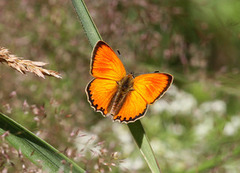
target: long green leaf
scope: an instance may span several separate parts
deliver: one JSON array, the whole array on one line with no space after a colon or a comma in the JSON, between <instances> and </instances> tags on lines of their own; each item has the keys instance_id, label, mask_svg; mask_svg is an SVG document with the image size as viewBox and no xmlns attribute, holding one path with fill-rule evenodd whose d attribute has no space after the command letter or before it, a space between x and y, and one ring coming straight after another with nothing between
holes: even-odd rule
<instances>
[{"instance_id":1,"label":"long green leaf","mask_svg":"<svg viewBox=\"0 0 240 173\"><path fill-rule=\"evenodd\" d=\"M152 149L146 134L140 120L137 120L136 122L128 124L128 126L134 138L136 143L140 149L140 153L141 152L149 167L153 173L159 173L160 171L160 169L157 161L155 157Z\"/></svg>"},{"instance_id":2,"label":"long green leaf","mask_svg":"<svg viewBox=\"0 0 240 173\"><path fill-rule=\"evenodd\" d=\"M159 173L160 169L156 160L152 149L145 133L142 125L140 121L139 120L133 123L129 124L128 125L129 129L141 152L149 167L153 173ZM88 38L92 47L97 43L97 41L101 40L101 37L89 13L83 0L72 0L73 5L78 15Z\"/></svg>"},{"instance_id":3,"label":"long green leaf","mask_svg":"<svg viewBox=\"0 0 240 173\"><path fill-rule=\"evenodd\" d=\"M31 161L35 164L43 168L45 171L50 172L63 172L61 171L68 173L68 172L79 173L84 173L85 171L81 168L74 162L61 153L50 145L38 137L22 126L2 113L0 113L0 135L6 134L5 135L4 139L7 141L15 148L19 151Z\"/></svg>"},{"instance_id":4,"label":"long green leaf","mask_svg":"<svg viewBox=\"0 0 240 173\"><path fill-rule=\"evenodd\" d=\"M93 48L97 41L102 40L102 39L98 31L96 26L93 21L90 15L84 2L85 1L79 0L72 0L73 5L78 16L79 17L85 32L90 43Z\"/></svg>"}]
</instances>

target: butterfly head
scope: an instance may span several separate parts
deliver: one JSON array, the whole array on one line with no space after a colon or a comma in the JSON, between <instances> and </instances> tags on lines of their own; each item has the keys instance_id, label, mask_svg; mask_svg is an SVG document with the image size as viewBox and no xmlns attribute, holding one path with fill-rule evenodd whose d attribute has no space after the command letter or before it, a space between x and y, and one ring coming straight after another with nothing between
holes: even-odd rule
<instances>
[{"instance_id":1,"label":"butterfly head","mask_svg":"<svg viewBox=\"0 0 240 173\"><path fill-rule=\"evenodd\" d=\"M134 79L135 77L135 76L134 72L129 73L133 76Z\"/></svg>"},{"instance_id":2,"label":"butterfly head","mask_svg":"<svg viewBox=\"0 0 240 173\"><path fill-rule=\"evenodd\" d=\"M121 81L117 84L119 84L119 88L121 88L121 91L124 92L128 92L132 90L133 90L133 86L134 78L132 74L129 74L127 75L121 79Z\"/></svg>"}]
</instances>

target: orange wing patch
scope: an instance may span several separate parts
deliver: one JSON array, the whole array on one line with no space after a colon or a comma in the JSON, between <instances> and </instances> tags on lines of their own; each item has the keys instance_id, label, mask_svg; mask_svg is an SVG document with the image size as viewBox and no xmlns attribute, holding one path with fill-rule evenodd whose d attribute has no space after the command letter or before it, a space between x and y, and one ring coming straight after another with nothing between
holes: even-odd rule
<instances>
[{"instance_id":1,"label":"orange wing patch","mask_svg":"<svg viewBox=\"0 0 240 173\"><path fill-rule=\"evenodd\" d=\"M126 98L126 99L122 107L117 115L113 116L113 121L118 120L121 122L126 122L124 123L133 122L140 118L144 116L147 109L147 104L146 102L139 93L135 91L131 91Z\"/></svg>"},{"instance_id":2,"label":"orange wing patch","mask_svg":"<svg viewBox=\"0 0 240 173\"><path fill-rule=\"evenodd\" d=\"M88 99L92 107L94 107L96 111L100 111L103 115L106 115L108 106L110 103L117 90L117 85L116 81L105 79L100 79L96 78L98 79L93 79L88 85L86 89Z\"/></svg>"},{"instance_id":3,"label":"orange wing patch","mask_svg":"<svg viewBox=\"0 0 240 173\"><path fill-rule=\"evenodd\" d=\"M124 67L121 61L120 60L114 52L105 42L101 41L99 41L96 45L93 51L92 55L91 70L91 74L96 78L102 78L109 79L117 81L120 81L125 75L126 77L126 72Z\"/></svg>"},{"instance_id":4,"label":"orange wing patch","mask_svg":"<svg viewBox=\"0 0 240 173\"><path fill-rule=\"evenodd\" d=\"M135 91L136 91L145 99L148 104L152 104L153 103L165 93L171 84L173 79L172 75L164 73L151 73L149 74L145 74L138 76L134 79L134 85L133 87Z\"/></svg>"}]
</instances>

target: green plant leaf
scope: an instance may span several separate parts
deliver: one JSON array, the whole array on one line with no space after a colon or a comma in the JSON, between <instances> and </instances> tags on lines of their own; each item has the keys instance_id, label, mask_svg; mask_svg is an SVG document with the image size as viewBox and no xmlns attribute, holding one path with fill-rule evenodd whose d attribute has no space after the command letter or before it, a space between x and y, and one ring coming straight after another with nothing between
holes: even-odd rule
<instances>
[{"instance_id":1,"label":"green plant leaf","mask_svg":"<svg viewBox=\"0 0 240 173\"><path fill-rule=\"evenodd\" d=\"M157 161L155 158L154 153L150 145L146 135L144 131L144 129L140 121L139 120L135 122L128 124L128 126L136 143L140 150L149 167L153 173L159 173L160 171ZM72 0L73 5L78 15L83 26L83 27L92 47L98 42L96 41L102 40L102 39L89 13L83 0Z\"/></svg>"},{"instance_id":2,"label":"green plant leaf","mask_svg":"<svg viewBox=\"0 0 240 173\"><path fill-rule=\"evenodd\" d=\"M37 165L43 168L45 171L50 172L67 172L80 173L84 173L85 171L81 168L74 162L47 143L22 126L2 113L0 113L0 135L5 136L4 139L8 142L16 149L19 151L32 162Z\"/></svg>"},{"instance_id":3,"label":"green plant leaf","mask_svg":"<svg viewBox=\"0 0 240 173\"><path fill-rule=\"evenodd\" d=\"M128 124L129 130L130 128L131 133L135 140L135 141L139 148L141 152L149 167L153 173L159 173L160 171L160 169L157 161L146 134L140 120L137 120L136 122Z\"/></svg>"},{"instance_id":4,"label":"green plant leaf","mask_svg":"<svg viewBox=\"0 0 240 173\"><path fill-rule=\"evenodd\" d=\"M89 41L92 47L94 47L97 42L97 41L102 40L102 39L98 31L96 26L93 21L90 15L84 2L85 1L79 0L72 0L73 5L77 14L80 19L81 23Z\"/></svg>"}]
</instances>

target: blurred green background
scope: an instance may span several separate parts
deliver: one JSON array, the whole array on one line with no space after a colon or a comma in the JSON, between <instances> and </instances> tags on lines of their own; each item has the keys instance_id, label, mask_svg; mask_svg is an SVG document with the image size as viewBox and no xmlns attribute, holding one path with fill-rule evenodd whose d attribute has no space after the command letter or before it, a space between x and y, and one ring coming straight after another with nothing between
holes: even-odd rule
<instances>
[{"instance_id":1,"label":"blurred green background","mask_svg":"<svg viewBox=\"0 0 240 173\"><path fill-rule=\"evenodd\" d=\"M152 72L157 70L170 73L175 77L173 85L163 98L151 106L142 122L151 142L162 172L205 172L236 173L240 172L240 73L240 0L199 0L131 0L85 0L86 4L103 38L113 49L122 52L120 57L128 71L138 74ZM13 54L28 59L50 63L46 68L56 70L62 74L62 80L49 77L41 79L32 74L23 75L2 64L0 70L0 111L6 114L42 138L74 160L90 172L120 172L143 173L150 171L139 153L126 125L111 122L111 118L103 118L100 113L95 113L87 101L85 87L91 79L89 72L90 55L92 50L70 1L62 0L49 0L35 1L21 0L17 1L9 0L0 0L0 46L9 49ZM17 172L36 172L42 170L31 163L5 142L0 140L0 171Z\"/></svg>"}]
</instances>

